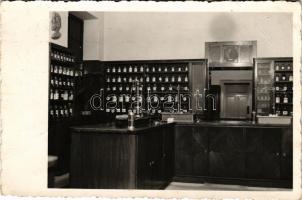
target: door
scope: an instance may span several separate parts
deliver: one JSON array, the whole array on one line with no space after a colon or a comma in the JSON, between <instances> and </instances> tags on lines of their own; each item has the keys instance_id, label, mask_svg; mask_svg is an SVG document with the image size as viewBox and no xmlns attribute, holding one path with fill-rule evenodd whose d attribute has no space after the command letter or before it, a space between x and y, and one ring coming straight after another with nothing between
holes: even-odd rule
<instances>
[{"instance_id":1,"label":"door","mask_svg":"<svg viewBox=\"0 0 302 200\"><path fill-rule=\"evenodd\" d=\"M249 113L248 96L249 95L245 95L241 94L241 95L236 94L226 95L226 106L225 104L226 112L226 118L232 118L245 119Z\"/></svg>"}]
</instances>

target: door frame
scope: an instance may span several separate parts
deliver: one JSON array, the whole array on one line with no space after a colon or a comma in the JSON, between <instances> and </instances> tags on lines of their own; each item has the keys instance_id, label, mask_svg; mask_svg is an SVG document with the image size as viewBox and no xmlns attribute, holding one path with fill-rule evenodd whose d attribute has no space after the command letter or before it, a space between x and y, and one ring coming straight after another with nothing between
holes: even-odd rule
<instances>
[{"instance_id":1,"label":"door frame","mask_svg":"<svg viewBox=\"0 0 302 200\"><path fill-rule=\"evenodd\" d=\"M240 83L238 84L244 83L248 83L249 85L248 93L248 97L249 113L250 113L248 117L245 119L249 119L251 118L252 106L252 85L253 81L251 80L241 80L243 79L235 80L229 80L225 79L227 80L221 80L220 83L221 89L221 93L220 110L221 110L220 114L220 118L222 119L226 119L225 112L225 92L226 86L225 88L225 83Z\"/></svg>"}]
</instances>

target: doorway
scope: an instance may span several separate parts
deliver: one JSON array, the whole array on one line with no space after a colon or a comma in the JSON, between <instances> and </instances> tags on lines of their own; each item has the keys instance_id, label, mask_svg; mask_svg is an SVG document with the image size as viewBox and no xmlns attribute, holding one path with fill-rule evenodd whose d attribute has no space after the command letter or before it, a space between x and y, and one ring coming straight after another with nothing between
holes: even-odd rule
<instances>
[{"instance_id":1,"label":"doorway","mask_svg":"<svg viewBox=\"0 0 302 200\"><path fill-rule=\"evenodd\" d=\"M251 117L252 101L252 83L249 81L229 81L223 80L221 84L222 88L221 99L221 118L228 119L250 119Z\"/></svg>"}]
</instances>

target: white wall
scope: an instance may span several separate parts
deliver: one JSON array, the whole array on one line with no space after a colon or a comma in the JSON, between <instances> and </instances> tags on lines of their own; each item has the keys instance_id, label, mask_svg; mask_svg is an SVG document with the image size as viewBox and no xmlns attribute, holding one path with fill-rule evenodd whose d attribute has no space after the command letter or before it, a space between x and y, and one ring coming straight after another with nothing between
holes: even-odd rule
<instances>
[{"instance_id":1,"label":"white wall","mask_svg":"<svg viewBox=\"0 0 302 200\"><path fill-rule=\"evenodd\" d=\"M84 22L83 45L83 60L103 60L104 58L104 39L103 35L104 31L104 13L102 12L92 12L90 13L98 19L94 19L86 20Z\"/></svg>"},{"instance_id":2,"label":"white wall","mask_svg":"<svg viewBox=\"0 0 302 200\"><path fill-rule=\"evenodd\" d=\"M157 12L151 13L144 13L134 12L130 13L122 12L106 12L104 17L104 60L122 60L157 59L203 58L205 55L204 48L204 43L210 41L234 41L257 40L257 57L264 57L292 56L292 14L281 13L233 13L229 14L213 13L161 13Z\"/></svg>"},{"instance_id":3,"label":"white wall","mask_svg":"<svg viewBox=\"0 0 302 200\"><path fill-rule=\"evenodd\" d=\"M49 22L50 28L49 27L50 35L50 42L66 47L68 46L68 12L56 12L60 14L61 18L61 28L59 32L61 33L61 37L60 38L55 40L51 38L51 18L52 14L50 11L50 24Z\"/></svg>"}]
</instances>

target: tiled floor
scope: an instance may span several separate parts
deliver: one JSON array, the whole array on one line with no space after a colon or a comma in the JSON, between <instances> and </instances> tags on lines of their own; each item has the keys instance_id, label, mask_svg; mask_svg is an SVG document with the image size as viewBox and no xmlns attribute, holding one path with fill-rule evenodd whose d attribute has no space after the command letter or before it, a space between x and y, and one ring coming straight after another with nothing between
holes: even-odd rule
<instances>
[{"instance_id":1,"label":"tiled floor","mask_svg":"<svg viewBox=\"0 0 302 200\"><path fill-rule=\"evenodd\" d=\"M290 191L289 189L279 188L274 188L256 187L252 187L236 185L232 185L216 184L206 183L202 184L196 183L190 183L176 182L172 182L167 186L166 190L219 190L238 191Z\"/></svg>"}]
</instances>

